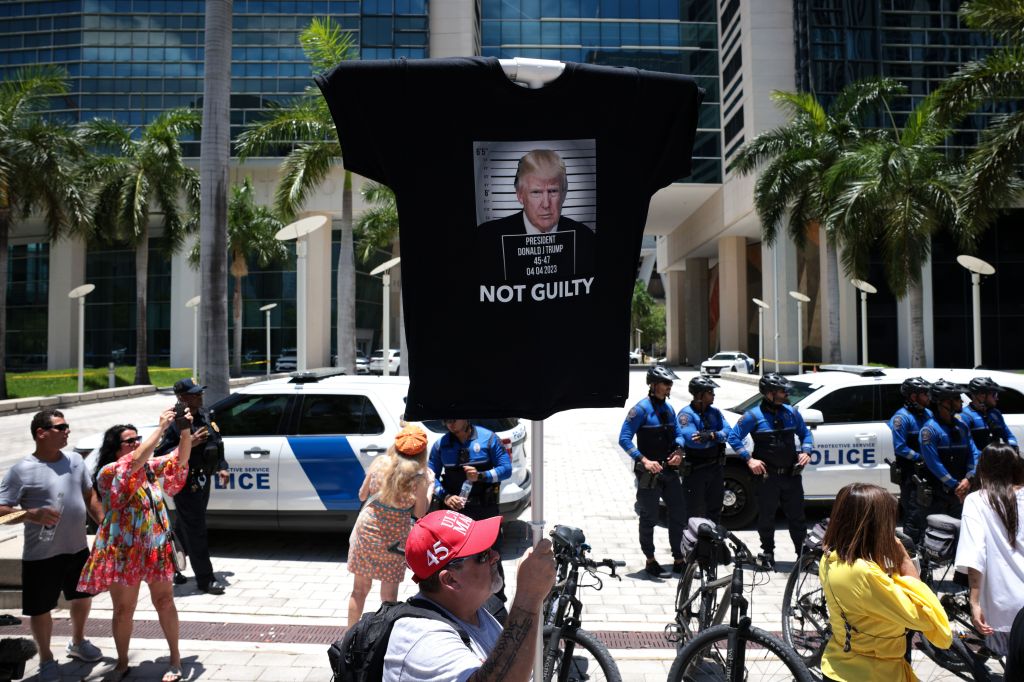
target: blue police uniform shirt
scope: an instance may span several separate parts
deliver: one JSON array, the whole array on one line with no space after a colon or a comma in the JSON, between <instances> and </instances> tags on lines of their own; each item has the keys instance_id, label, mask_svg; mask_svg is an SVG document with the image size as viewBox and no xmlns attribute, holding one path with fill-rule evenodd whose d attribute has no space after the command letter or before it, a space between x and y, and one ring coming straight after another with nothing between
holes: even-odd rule
<instances>
[{"instance_id":1,"label":"blue police uniform shirt","mask_svg":"<svg viewBox=\"0 0 1024 682\"><path fill-rule=\"evenodd\" d=\"M961 481L952 476L940 458L939 449L948 449L954 446L954 441L949 434L955 430L960 432L958 445L968 450L966 477L970 477L974 475L980 453L975 445L967 426L957 415L952 424L947 426L934 417L928 420L920 430L921 454L925 464L930 472L945 486L953 490Z\"/></svg>"},{"instance_id":2,"label":"blue police uniform shirt","mask_svg":"<svg viewBox=\"0 0 1024 682\"><path fill-rule=\"evenodd\" d=\"M729 428L720 410L711 405L702 412L698 412L691 403L680 410L678 414L678 422L684 437L685 446L690 449L701 450L713 448L717 449L719 445L726 442ZM714 431L714 441L695 441L693 437L702 431Z\"/></svg>"},{"instance_id":3,"label":"blue police uniform shirt","mask_svg":"<svg viewBox=\"0 0 1024 682\"><path fill-rule=\"evenodd\" d=\"M643 455L634 442L634 436L639 429L644 426L657 426L670 425L674 427L675 435L675 442L682 448L685 443L684 436L677 420L675 412L668 401L657 401L648 396L640 401L628 412L620 431L619 443L623 450L635 461L639 461Z\"/></svg>"},{"instance_id":4,"label":"blue police uniform shirt","mask_svg":"<svg viewBox=\"0 0 1024 682\"><path fill-rule=\"evenodd\" d=\"M728 442L735 452L745 460L749 460L752 456L744 442L747 435L755 431L762 432L793 430L800 439L802 452L810 454L813 449L813 436L798 411L791 406L783 404L777 407L781 419L780 428L775 428L775 416L765 414L760 404L748 410L737 422L727 435Z\"/></svg>"},{"instance_id":5,"label":"blue police uniform shirt","mask_svg":"<svg viewBox=\"0 0 1024 682\"><path fill-rule=\"evenodd\" d=\"M487 483L497 483L511 477L512 467L509 455L499 438L491 431L480 426L472 425L473 430L468 441L464 445L452 433L447 433L434 443L428 461L428 466L435 475L434 488L437 496L443 496L445 492L441 480L443 468L457 466L459 462L459 451L464 448L469 450L470 461L481 461L485 455L492 468L485 471L481 471L479 481Z\"/></svg>"},{"instance_id":6,"label":"blue police uniform shirt","mask_svg":"<svg viewBox=\"0 0 1024 682\"><path fill-rule=\"evenodd\" d=\"M924 408L920 413L905 406L897 410L889 421L888 425L892 433L893 444L896 455L912 461L921 461L920 446L919 432L926 422L933 417L932 413L928 408Z\"/></svg>"},{"instance_id":7,"label":"blue police uniform shirt","mask_svg":"<svg viewBox=\"0 0 1024 682\"><path fill-rule=\"evenodd\" d=\"M1002 438L1010 445L1016 447L1018 443L1010 428L1006 425L1005 420L1000 410L996 408L989 408L984 414L977 410L972 403L963 408L961 415L962 420L966 423L971 432L977 429L989 429L996 438Z\"/></svg>"}]
</instances>

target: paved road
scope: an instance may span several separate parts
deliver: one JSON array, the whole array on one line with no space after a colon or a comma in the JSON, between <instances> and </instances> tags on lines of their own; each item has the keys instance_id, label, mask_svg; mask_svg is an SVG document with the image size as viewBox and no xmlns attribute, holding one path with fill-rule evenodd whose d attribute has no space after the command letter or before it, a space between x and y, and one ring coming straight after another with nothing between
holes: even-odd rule
<instances>
[{"instance_id":1,"label":"paved road","mask_svg":"<svg viewBox=\"0 0 1024 682\"><path fill-rule=\"evenodd\" d=\"M352 579L345 569L347 538L341 534L213 532L211 538L214 566L229 589L220 597L199 593L192 582L175 590L182 623L182 651L191 680L329 680L325 645L344 627ZM602 591L584 590L584 625L591 630L623 634L660 633L672 619L676 585L673 579L652 579L643 572L643 558L638 548L633 483L628 460L616 443L625 409L581 409L555 415L545 423L545 516L549 527L556 522L584 528L595 557L621 558L627 562L622 581L605 580ZM173 395L160 395L68 409L65 416L72 425L71 444L116 422L152 423L160 409L173 404ZM166 667L166 648L143 586L132 647L132 679L157 680ZM669 648L611 649L626 680L664 681L675 651ZM780 604L786 575L759 574L759 583L748 595L755 624L777 633L780 628ZM0 459L1 469L30 451L29 415L0 417L0 436L8 445ZM115 651L109 634L110 600L106 594L95 598L88 634L110 656ZM510 528L504 568L514 594L515 561L526 546L528 510ZM69 661L62 667L66 679L100 679L112 665L112 659L91 666ZM720 407L731 406L755 392L750 384L724 381L717 398ZM795 558L786 533L779 527L777 555L783 568ZM630 405L646 394L643 371L630 372ZM666 530L658 528L655 537L659 559L670 562ZM65 643L66 612L58 612L55 648ZM686 400L685 383L693 373L684 372L676 388L676 409ZM756 551L756 533L748 530L738 534ZM403 583L400 598L414 594L412 581ZM915 664L924 679L943 679ZM371 593L365 608L375 610L380 601Z\"/></svg>"}]
</instances>

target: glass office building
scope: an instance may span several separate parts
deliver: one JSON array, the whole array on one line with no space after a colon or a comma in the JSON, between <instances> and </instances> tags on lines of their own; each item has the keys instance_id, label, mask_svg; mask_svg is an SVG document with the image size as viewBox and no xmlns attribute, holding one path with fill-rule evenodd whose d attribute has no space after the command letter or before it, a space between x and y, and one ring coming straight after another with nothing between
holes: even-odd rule
<instances>
[{"instance_id":1,"label":"glass office building","mask_svg":"<svg viewBox=\"0 0 1024 682\"><path fill-rule=\"evenodd\" d=\"M846 0L797 0L794 5L799 86L828 102L848 83L865 78L882 76L896 79L907 87L906 95L894 98L891 112L896 125L903 125L912 109L964 63L983 59L994 45L990 35L967 28L958 16L961 0L882 0L878 2L850 2ZM1024 309L1012 292L1019 292L1020 265L1024 260L1024 239L1017 236L1020 210L1000 220L983 238L976 254L996 266L999 275L986 285L983 297L983 356L992 366L1012 367L1021 365L1014 344L1007 342L1024 330ZM970 277L954 259L959 252L948 235L940 234L934 239L931 262L934 329L942 329L942 343L935 343L934 366L970 366L973 357ZM868 277L880 290L870 298L868 331L871 360L898 366L897 300L887 288L882 262L876 257ZM987 106L961 122L945 145L951 158L965 155L977 141L979 131L1006 107ZM874 124L891 125L890 121L876 120Z\"/></svg>"},{"instance_id":2,"label":"glass office building","mask_svg":"<svg viewBox=\"0 0 1024 682\"><path fill-rule=\"evenodd\" d=\"M501 58L525 57L617 66L631 66L649 70L690 75L706 93L701 110L695 143L693 174L683 182L717 183L722 181L718 47L718 27L715 3L697 0L518 0L482 0L481 51L483 55Z\"/></svg>"}]
</instances>

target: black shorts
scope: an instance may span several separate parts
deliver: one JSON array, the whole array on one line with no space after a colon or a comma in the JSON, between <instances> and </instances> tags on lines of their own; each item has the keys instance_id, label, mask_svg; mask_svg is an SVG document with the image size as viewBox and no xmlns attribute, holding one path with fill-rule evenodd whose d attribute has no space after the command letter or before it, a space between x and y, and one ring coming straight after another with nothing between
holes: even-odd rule
<instances>
[{"instance_id":1,"label":"black shorts","mask_svg":"<svg viewBox=\"0 0 1024 682\"><path fill-rule=\"evenodd\" d=\"M93 597L90 593L79 592L76 588L84 566L90 555L88 548L74 554L63 554L40 560L22 562L22 610L24 615L29 616L42 615L56 608L61 591L67 601Z\"/></svg>"}]
</instances>

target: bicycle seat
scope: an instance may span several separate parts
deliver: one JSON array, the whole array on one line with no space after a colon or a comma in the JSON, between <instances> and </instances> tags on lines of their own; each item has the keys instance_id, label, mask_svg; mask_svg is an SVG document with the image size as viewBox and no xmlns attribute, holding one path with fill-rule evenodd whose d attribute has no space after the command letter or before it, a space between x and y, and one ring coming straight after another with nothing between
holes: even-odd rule
<instances>
[{"instance_id":1,"label":"bicycle seat","mask_svg":"<svg viewBox=\"0 0 1024 682\"><path fill-rule=\"evenodd\" d=\"M567 548L575 553L579 547L585 543L585 535L581 529L573 527L560 525L556 525L550 533L556 553L562 548Z\"/></svg>"},{"instance_id":2,"label":"bicycle seat","mask_svg":"<svg viewBox=\"0 0 1024 682\"><path fill-rule=\"evenodd\" d=\"M961 526L961 520L944 514L933 514L927 516L927 526L933 528L944 530L949 532L958 533Z\"/></svg>"}]
</instances>

